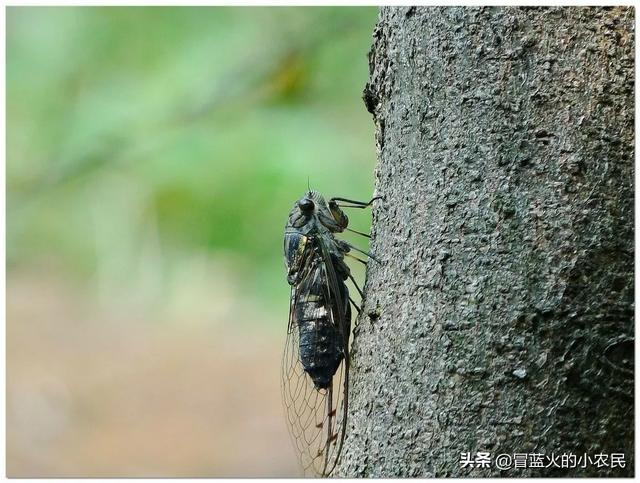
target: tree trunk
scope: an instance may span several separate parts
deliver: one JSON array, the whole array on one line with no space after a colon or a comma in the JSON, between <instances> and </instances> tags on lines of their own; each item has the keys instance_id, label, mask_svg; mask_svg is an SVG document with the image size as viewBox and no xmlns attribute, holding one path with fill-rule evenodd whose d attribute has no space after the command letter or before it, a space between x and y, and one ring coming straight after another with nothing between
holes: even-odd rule
<instances>
[{"instance_id":1,"label":"tree trunk","mask_svg":"<svg viewBox=\"0 0 640 483\"><path fill-rule=\"evenodd\" d=\"M370 56L370 78L363 97L375 119L378 156L376 195L385 197L374 208L371 251L382 263L369 262L363 312L354 333L348 434L337 476L633 476L634 432L634 241L633 234L634 124L634 8L382 8ZM490 453L490 468L482 468L480 452Z\"/></svg>"}]
</instances>

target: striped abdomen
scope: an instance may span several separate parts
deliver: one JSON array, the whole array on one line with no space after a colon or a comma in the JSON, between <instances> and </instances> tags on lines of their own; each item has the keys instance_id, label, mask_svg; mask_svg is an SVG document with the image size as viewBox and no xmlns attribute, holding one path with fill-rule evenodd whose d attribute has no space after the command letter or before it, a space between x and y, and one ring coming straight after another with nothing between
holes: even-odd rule
<instances>
[{"instance_id":1,"label":"striped abdomen","mask_svg":"<svg viewBox=\"0 0 640 483\"><path fill-rule=\"evenodd\" d=\"M326 273L322 264L315 264L313 272L302 284L295 310L295 317L299 331L300 357L304 370L308 373L317 389L323 389L328 388L335 373L344 357L343 345L344 341L342 332L334 325L331 313L331 301L327 300L327 288ZM343 293L347 287L341 282Z\"/></svg>"}]
</instances>

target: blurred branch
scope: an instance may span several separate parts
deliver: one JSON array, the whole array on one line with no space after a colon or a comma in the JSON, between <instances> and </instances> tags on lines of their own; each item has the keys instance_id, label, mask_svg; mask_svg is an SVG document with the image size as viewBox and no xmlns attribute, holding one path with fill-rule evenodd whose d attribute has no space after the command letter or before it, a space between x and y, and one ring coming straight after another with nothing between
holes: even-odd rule
<instances>
[{"instance_id":1,"label":"blurred branch","mask_svg":"<svg viewBox=\"0 0 640 483\"><path fill-rule=\"evenodd\" d=\"M149 127L147 132L153 132L156 139L166 137L171 130L180 129L206 118L213 118L227 110L244 111L259 104L273 100L291 99L306 90L310 60L325 41L335 42L339 36L348 36L353 27L347 18L338 22L320 27L316 26L302 38L287 38L280 42L281 48L266 47L241 62L224 78L211 82L215 86L212 93L203 96L202 100L184 110L170 114L164 119ZM63 166L22 187L22 203L34 201L60 186L82 177L91 175L106 166L124 162L143 145L149 144L139 137L128 142L124 136L116 136L102 141L98 147L75 161L66 163L48 162L48 166Z\"/></svg>"}]
</instances>

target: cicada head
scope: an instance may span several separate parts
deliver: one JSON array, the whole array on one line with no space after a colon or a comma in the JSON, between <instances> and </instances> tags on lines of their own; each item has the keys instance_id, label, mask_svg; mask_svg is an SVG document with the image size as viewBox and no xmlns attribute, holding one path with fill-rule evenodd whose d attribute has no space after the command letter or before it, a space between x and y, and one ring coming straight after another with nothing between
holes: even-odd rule
<instances>
[{"instance_id":1,"label":"cicada head","mask_svg":"<svg viewBox=\"0 0 640 483\"><path fill-rule=\"evenodd\" d=\"M316 206L316 202L312 196L312 192L308 192L303 197L296 201L289 215L288 225L294 228L301 229L306 226L307 230L311 229L315 218Z\"/></svg>"},{"instance_id":2,"label":"cicada head","mask_svg":"<svg viewBox=\"0 0 640 483\"><path fill-rule=\"evenodd\" d=\"M309 233L315 229L318 231L341 232L348 226L348 219L346 215L338 206L336 202L332 201L327 203L324 197L318 192L310 189L303 197L296 201L289 217L289 225L293 227Z\"/></svg>"}]
</instances>

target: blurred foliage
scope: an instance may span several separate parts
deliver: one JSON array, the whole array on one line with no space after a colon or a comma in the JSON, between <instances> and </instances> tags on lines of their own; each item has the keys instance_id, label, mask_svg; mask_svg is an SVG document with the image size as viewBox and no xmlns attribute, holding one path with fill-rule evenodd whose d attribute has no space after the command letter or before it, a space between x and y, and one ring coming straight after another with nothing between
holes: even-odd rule
<instances>
[{"instance_id":1,"label":"blurred foliage","mask_svg":"<svg viewBox=\"0 0 640 483\"><path fill-rule=\"evenodd\" d=\"M254 298L273 312L288 311L288 293L282 259L282 231L292 203L303 194L308 184L327 195L367 200L372 196L375 155L372 123L360 97L368 75L367 54L377 13L376 8L152 8L78 8L9 7L7 13L7 260L9 273L23 266L62 273L81 282L106 302L131 300L161 309L185 291L205 304L212 287L233 292L231 296ZM368 213L352 215L355 229L368 229Z\"/></svg>"}]
</instances>

